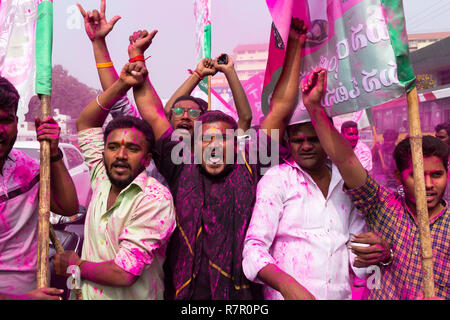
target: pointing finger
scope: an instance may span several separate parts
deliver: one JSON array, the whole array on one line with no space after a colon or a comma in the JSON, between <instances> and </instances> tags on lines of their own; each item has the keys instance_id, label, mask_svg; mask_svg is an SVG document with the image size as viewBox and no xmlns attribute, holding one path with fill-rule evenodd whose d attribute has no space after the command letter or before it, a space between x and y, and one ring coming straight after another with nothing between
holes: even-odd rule
<instances>
[{"instance_id":1,"label":"pointing finger","mask_svg":"<svg viewBox=\"0 0 450 320\"><path fill-rule=\"evenodd\" d=\"M81 4L78 3L76 4L81 14L85 19L87 15L85 10L84 9Z\"/></svg>"}]
</instances>

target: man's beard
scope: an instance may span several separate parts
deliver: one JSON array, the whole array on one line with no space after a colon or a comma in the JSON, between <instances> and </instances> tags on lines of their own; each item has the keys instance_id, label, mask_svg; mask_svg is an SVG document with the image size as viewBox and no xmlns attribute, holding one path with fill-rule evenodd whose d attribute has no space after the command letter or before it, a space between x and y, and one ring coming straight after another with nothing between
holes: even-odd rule
<instances>
[{"instance_id":1,"label":"man's beard","mask_svg":"<svg viewBox=\"0 0 450 320\"><path fill-rule=\"evenodd\" d=\"M130 184L131 184L136 177L142 172L145 170L145 166L141 166L137 172L136 175L130 175L127 179L123 180L119 180L112 177L110 170L104 161L106 172L106 173L112 185L113 185L119 189L121 190L125 188Z\"/></svg>"}]
</instances>

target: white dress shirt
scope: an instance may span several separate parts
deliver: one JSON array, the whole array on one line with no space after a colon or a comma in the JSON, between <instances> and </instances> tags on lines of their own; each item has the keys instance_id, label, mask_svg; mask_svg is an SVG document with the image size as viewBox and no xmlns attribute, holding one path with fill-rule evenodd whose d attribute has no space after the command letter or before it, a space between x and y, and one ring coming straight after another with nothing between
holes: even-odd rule
<instances>
[{"instance_id":1,"label":"white dress shirt","mask_svg":"<svg viewBox=\"0 0 450 320\"><path fill-rule=\"evenodd\" d=\"M330 162L331 180L326 199L319 188L309 175L291 158L287 162L272 168L263 177L258 184L256 202L250 224L246 236L243 254L243 270L248 279L255 282L262 283L257 277L259 271L268 264L274 264L293 277L313 294L316 299L352 299L349 276L349 263L353 262L355 255L346 247L351 235L363 233L366 225L364 219L355 208L350 199L343 191L343 180L336 166ZM283 299L281 293L266 285L264 289L265 299ZM367 278L366 269L354 268L355 273L362 278Z\"/></svg>"}]
</instances>

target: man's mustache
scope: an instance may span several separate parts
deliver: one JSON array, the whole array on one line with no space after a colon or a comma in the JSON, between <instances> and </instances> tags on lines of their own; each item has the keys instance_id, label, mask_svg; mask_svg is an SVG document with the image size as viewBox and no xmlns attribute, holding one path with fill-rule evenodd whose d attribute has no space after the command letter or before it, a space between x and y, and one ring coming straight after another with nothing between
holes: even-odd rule
<instances>
[{"instance_id":1,"label":"man's mustache","mask_svg":"<svg viewBox=\"0 0 450 320\"><path fill-rule=\"evenodd\" d=\"M124 167L131 169L131 167L127 162L121 161L115 160L117 161L114 161L111 165L111 167L119 166Z\"/></svg>"}]
</instances>

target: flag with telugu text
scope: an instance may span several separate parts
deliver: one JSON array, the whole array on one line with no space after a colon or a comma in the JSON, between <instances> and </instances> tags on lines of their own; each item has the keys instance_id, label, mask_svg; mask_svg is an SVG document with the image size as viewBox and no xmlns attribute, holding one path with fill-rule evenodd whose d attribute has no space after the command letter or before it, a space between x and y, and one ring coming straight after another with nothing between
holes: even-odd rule
<instances>
[{"instance_id":1,"label":"flag with telugu text","mask_svg":"<svg viewBox=\"0 0 450 320\"><path fill-rule=\"evenodd\" d=\"M211 23L210 19L211 7L211 0L194 0L194 14L196 29L196 44L195 46L197 61L199 61L205 58L211 58ZM208 94L208 81L206 77L198 84L202 91Z\"/></svg>"},{"instance_id":2,"label":"flag with telugu text","mask_svg":"<svg viewBox=\"0 0 450 320\"><path fill-rule=\"evenodd\" d=\"M0 75L8 79L17 89L21 97L19 104L18 113L19 121L24 120L24 116L28 111L28 104L32 96L36 94L51 95L51 85L53 18L53 0L2 0L0 3Z\"/></svg>"},{"instance_id":3,"label":"flag with telugu text","mask_svg":"<svg viewBox=\"0 0 450 320\"><path fill-rule=\"evenodd\" d=\"M304 20L308 28L308 35L303 54L301 80L308 73L318 67L322 67L328 70L327 88L322 101L329 115L334 116L358 112L400 97L415 86L415 78L409 56L409 51L402 0L265 0L273 20L270 38L269 55L264 82L261 107L265 115L268 111L271 95L280 76L284 59L289 30L292 16ZM298 104L290 123L300 122L310 119L300 98Z\"/></svg>"}]
</instances>

